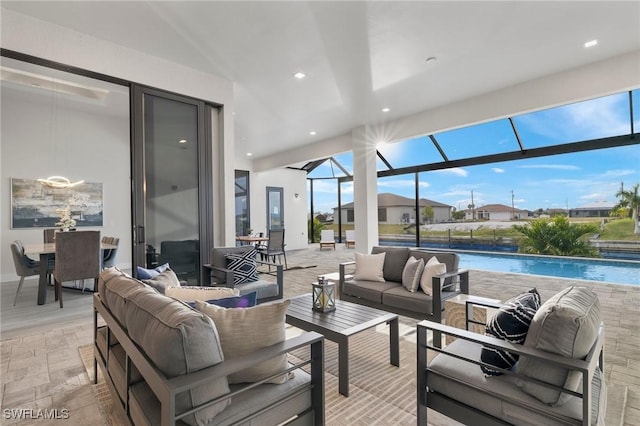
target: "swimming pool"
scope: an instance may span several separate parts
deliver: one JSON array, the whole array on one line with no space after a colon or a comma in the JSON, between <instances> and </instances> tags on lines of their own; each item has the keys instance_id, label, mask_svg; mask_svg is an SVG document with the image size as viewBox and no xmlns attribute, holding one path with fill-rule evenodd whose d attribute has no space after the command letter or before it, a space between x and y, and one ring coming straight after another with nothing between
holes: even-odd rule
<instances>
[{"instance_id":1,"label":"swimming pool","mask_svg":"<svg viewBox=\"0 0 640 426\"><path fill-rule=\"evenodd\" d=\"M528 255L514 255L493 253L456 251L460 257L460 268L504 272L520 273L578 279L640 286L640 261L620 261L546 256Z\"/></svg>"}]
</instances>

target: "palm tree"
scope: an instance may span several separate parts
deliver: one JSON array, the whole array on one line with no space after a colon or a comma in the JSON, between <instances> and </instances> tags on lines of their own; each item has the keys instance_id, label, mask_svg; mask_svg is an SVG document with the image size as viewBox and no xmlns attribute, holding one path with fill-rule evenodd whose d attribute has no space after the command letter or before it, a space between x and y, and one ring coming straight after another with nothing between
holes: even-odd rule
<instances>
[{"instance_id":1,"label":"palm tree","mask_svg":"<svg viewBox=\"0 0 640 426\"><path fill-rule=\"evenodd\" d=\"M613 208L623 208L630 209L633 222L634 222L634 234L640 234L640 224L638 220L638 211L640 208L640 196L639 192L640 184L635 184L631 190L624 191L623 187L615 194L620 200L618 204Z\"/></svg>"},{"instance_id":2,"label":"palm tree","mask_svg":"<svg viewBox=\"0 0 640 426\"><path fill-rule=\"evenodd\" d=\"M556 216L552 219L537 219L526 225L513 225L513 229L521 233L525 236L520 242L519 252L534 254L543 254L563 256L598 257L599 253L584 237L598 232L597 226L590 224L578 224L572 223L564 216Z\"/></svg>"}]
</instances>

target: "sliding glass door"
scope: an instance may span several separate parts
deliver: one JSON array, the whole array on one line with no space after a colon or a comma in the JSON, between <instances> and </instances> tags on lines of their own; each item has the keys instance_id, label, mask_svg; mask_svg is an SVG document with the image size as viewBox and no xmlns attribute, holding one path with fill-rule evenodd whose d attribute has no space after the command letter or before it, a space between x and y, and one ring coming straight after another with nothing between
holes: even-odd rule
<instances>
[{"instance_id":1,"label":"sliding glass door","mask_svg":"<svg viewBox=\"0 0 640 426\"><path fill-rule=\"evenodd\" d=\"M144 88L134 88L134 106L140 119L134 126L134 181L135 265L151 268L168 263L181 281L186 281L190 286L203 283L201 264L206 263L211 240L208 222L212 219L206 214L208 202L205 177L210 169L210 150L205 133L205 104L199 101Z\"/></svg>"}]
</instances>

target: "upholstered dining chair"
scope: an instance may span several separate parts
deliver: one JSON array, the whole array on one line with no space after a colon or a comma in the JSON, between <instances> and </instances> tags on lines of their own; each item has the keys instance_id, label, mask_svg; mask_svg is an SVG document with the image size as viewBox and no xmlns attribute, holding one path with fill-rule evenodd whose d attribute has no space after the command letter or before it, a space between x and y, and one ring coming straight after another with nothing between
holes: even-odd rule
<instances>
[{"instance_id":1,"label":"upholstered dining chair","mask_svg":"<svg viewBox=\"0 0 640 426\"><path fill-rule=\"evenodd\" d=\"M115 259L117 251L117 247L113 249L107 249L103 250L102 261L102 269L115 266ZM102 239L102 243L107 244L118 246L119 244L119 238L113 237L104 236Z\"/></svg>"},{"instance_id":2,"label":"upholstered dining chair","mask_svg":"<svg viewBox=\"0 0 640 426\"><path fill-rule=\"evenodd\" d=\"M56 232L60 232L58 228L48 228L43 230L43 241L45 244L49 243L53 243L55 242L55 238ZM47 273L47 280L50 286L52 283L52 277L50 273ZM50 258L50 262L54 263L55 261L55 254L51 254L49 258Z\"/></svg>"},{"instance_id":3,"label":"upholstered dining chair","mask_svg":"<svg viewBox=\"0 0 640 426\"><path fill-rule=\"evenodd\" d=\"M17 298L22 287L25 277L39 275L40 271L40 262L32 259L25 255L23 244L17 240L11 244L11 250L16 271L17 274L20 278L13 304L15 307L17 300Z\"/></svg>"},{"instance_id":4,"label":"upholstered dining chair","mask_svg":"<svg viewBox=\"0 0 640 426\"><path fill-rule=\"evenodd\" d=\"M94 288L97 288L97 282L101 267L102 260L100 246L101 242L100 237L100 231L76 231L74 232L59 232L56 236L56 256L55 267L53 273L55 284L55 292L56 300L59 300L60 308L63 308L62 282L69 281L90 279L94 279Z\"/></svg>"}]
</instances>

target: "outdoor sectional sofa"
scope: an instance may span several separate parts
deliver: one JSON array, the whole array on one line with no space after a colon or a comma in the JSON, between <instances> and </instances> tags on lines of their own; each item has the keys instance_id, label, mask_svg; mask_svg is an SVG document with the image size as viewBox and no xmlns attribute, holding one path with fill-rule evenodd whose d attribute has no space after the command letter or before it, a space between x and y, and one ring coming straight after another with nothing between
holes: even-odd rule
<instances>
[{"instance_id":1,"label":"outdoor sectional sofa","mask_svg":"<svg viewBox=\"0 0 640 426\"><path fill-rule=\"evenodd\" d=\"M94 296L94 353L95 383L99 364L116 408L131 424L161 426L179 424L252 425L273 424L322 425L324 421L324 338L320 334L308 332L247 354L225 359L219 331L210 317L182 302L159 293L154 289L115 268L108 268L100 274L97 292ZM271 365L274 358L285 356L287 352L303 347L309 348L311 360L293 365L285 361L276 367L276 372L262 379L264 361ZM257 368L260 379L248 383L230 384L227 378L234 373L247 374L250 370L254 376ZM284 376L293 377L280 384L270 383ZM309 373L302 370L307 365Z\"/></svg>"},{"instance_id":2,"label":"outdoor sectional sofa","mask_svg":"<svg viewBox=\"0 0 640 426\"><path fill-rule=\"evenodd\" d=\"M468 270L458 270L459 256L455 253L442 251L430 251L414 248L377 246L372 248L371 254L385 253L383 270L384 282L360 280L355 277L351 279L346 279L352 272L346 268L355 266L355 261L339 264L339 291L340 299L392 312L417 319L427 319L441 323L444 301L461 293L468 294L469 290ZM419 289L412 293L402 285L403 269L411 256L417 259L423 259L425 263L434 256L442 263L446 264L447 272L432 277L432 295L428 295Z\"/></svg>"}]
</instances>

